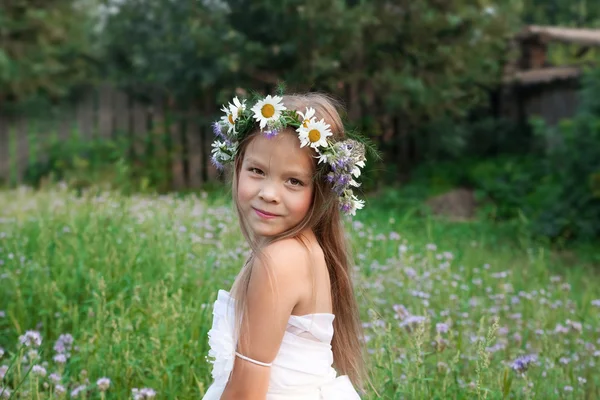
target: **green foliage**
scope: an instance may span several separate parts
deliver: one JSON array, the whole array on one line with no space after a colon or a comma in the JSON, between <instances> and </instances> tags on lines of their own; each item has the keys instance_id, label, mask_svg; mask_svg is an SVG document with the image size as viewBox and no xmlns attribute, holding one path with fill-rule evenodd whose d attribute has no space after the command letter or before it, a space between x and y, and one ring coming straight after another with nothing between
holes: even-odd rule
<instances>
[{"instance_id":1,"label":"green foliage","mask_svg":"<svg viewBox=\"0 0 600 400\"><path fill-rule=\"evenodd\" d=\"M399 137L382 138L386 132L394 131L392 117L398 120L396 133L416 137L428 133L427 147L457 139L448 132L424 128L431 122L441 120L450 125L463 119L473 107L487 101L488 94L500 80L506 38L517 26L513 1L493 6L470 0L443 2L432 0L416 2L313 0L307 2L263 0L258 1L236 0L221 2L156 0L152 2L133 0L124 3L106 0L106 5L118 10L107 16L103 32L104 53L113 77L123 87L144 95L163 94L174 108L200 108L206 115L214 115L219 102L228 101L230 95L244 90L272 91L279 81L285 81L291 91L324 90L346 100L349 122L374 138L387 154L387 161L392 163Z\"/></svg>"},{"instance_id":2,"label":"green foliage","mask_svg":"<svg viewBox=\"0 0 600 400\"><path fill-rule=\"evenodd\" d=\"M548 127L543 121L533 119L532 123L537 140L536 150L525 156L510 155L492 158L475 163L466 169L463 178L479 191L482 200L492 200L486 204L486 213L498 219L525 218L535 233L552 238L566 240L574 238L592 239L600 237L600 193L598 189L600 180L600 103L600 69L587 73L582 85L580 110L574 118L565 120L555 127Z\"/></svg>"},{"instance_id":3,"label":"green foliage","mask_svg":"<svg viewBox=\"0 0 600 400\"><path fill-rule=\"evenodd\" d=\"M83 1L63 0L50 0L42 2L33 0L23 0L17 1L9 0L3 2L0 13L0 105L17 104L39 96L55 100L65 96L76 86L89 83L90 76L91 38L91 19Z\"/></svg>"},{"instance_id":4,"label":"green foliage","mask_svg":"<svg viewBox=\"0 0 600 400\"><path fill-rule=\"evenodd\" d=\"M132 388L150 387L157 391L156 398L175 399L201 398L211 382L207 336L212 320L212 305L218 289L228 289L243 263L247 248L237 227L233 204L208 196L127 196L107 191L78 193L67 188L50 187L42 191L14 190L0 193L0 258L2 265L0 300L0 345L5 351L0 367L25 354L28 360L14 364L0 384L27 399L51 399L56 385L48 376L57 372L68 394L82 383L86 386L79 398L103 398L95 382L102 376L112 380L105 399L130 399ZM600 297L598 279L577 256L564 260L517 232L482 221L455 223L419 218L389 207L379 199L392 194L371 198L369 205L348 226L349 240L355 250L357 268L354 277L369 351L368 370L373 383L362 399L457 399L483 397L490 399L521 398L554 399L567 385L573 388L572 398L594 398L600 385L590 344L598 338L593 329L585 328L599 317L600 309L592 302ZM17 338L28 330L39 330L43 338L38 356L22 350ZM61 334L72 334L75 343L66 364L56 363L54 346ZM522 376L509 367L517 355L536 353L539 359ZM37 380L30 370L32 364L44 365L48 375ZM414 316L424 316L422 323L406 321L401 305ZM559 323L565 332L554 332ZM448 328L436 330L438 322ZM512 244L516 236L522 243Z\"/></svg>"},{"instance_id":5,"label":"green foliage","mask_svg":"<svg viewBox=\"0 0 600 400\"><path fill-rule=\"evenodd\" d=\"M530 24L563 26L596 27L600 27L600 3L594 0L520 0L519 5L522 11L522 17L524 22Z\"/></svg>"},{"instance_id":6,"label":"green foliage","mask_svg":"<svg viewBox=\"0 0 600 400\"><path fill-rule=\"evenodd\" d=\"M150 2L142 0L131 0L126 2L106 1L107 8L116 10L104 16L101 38L104 56L110 76L122 87L144 96L166 96L186 106L197 105L206 90L224 86L231 90L236 84L235 76L242 67L252 67L252 62L241 55L245 45L242 36L230 27L226 20L227 8L226 3L191 0L181 1L159 0Z\"/></svg>"},{"instance_id":7,"label":"green foliage","mask_svg":"<svg viewBox=\"0 0 600 400\"><path fill-rule=\"evenodd\" d=\"M540 120L535 123L536 132L550 144L546 148L544 161L547 179L537 190L543 192L547 202L535 221L535 229L549 236L596 238L600 236L600 199L597 188L598 176L600 172L600 103L600 68L587 73L582 83L580 112L573 119L563 121L554 129L547 128Z\"/></svg>"},{"instance_id":8,"label":"green foliage","mask_svg":"<svg viewBox=\"0 0 600 400\"><path fill-rule=\"evenodd\" d=\"M126 193L141 192L148 190L163 192L167 191L171 186L171 166L170 162L172 155L165 146L156 147L151 141L155 140L159 144L166 141L167 134L155 133L148 136L143 143L139 143L125 136L119 136L115 139L106 138L80 139L76 133L68 140L60 140L53 138L48 143L42 144L45 157L39 161L30 163L25 173L24 179L25 183L37 187L53 182L62 181L75 188L82 189L97 185L108 186ZM142 146L146 149L143 154L133 155L132 148Z\"/></svg>"},{"instance_id":9,"label":"green foliage","mask_svg":"<svg viewBox=\"0 0 600 400\"><path fill-rule=\"evenodd\" d=\"M522 157L514 156L502 156L475 163L467 172L467 178L477 190L479 199L482 203L484 214L492 218L502 220L516 218L522 214L529 215L534 214L540 205L540 192L536 189L545 177L538 158L529 156Z\"/></svg>"}]
</instances>

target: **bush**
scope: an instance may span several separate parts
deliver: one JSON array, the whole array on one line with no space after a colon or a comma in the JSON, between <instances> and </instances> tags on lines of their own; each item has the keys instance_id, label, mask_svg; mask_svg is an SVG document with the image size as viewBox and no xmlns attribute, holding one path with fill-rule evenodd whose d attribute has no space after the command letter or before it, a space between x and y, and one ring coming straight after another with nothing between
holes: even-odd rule
<instances>
[{"instance_id":1,"label":"bush","mask_svg":"<svg viewBox=\"0 0 600 400\"><path fill-rule=\"evenodd\" d=\"M557 127L550 127L537 118L530 121L538 143L538 151L527 156L508 156L489 159L474 166L469 172L469 181L479 190L482 197L492 200L495 218L506 219L522 217L529 222L534 233L556 239L568 240L573 238L590 239L600 237L600 69L588 73L584 79L580 95L581 101L580 109L574 118L563 120Z\"/></svg>"},{"instance_id":2,"label":"bush","mask_svg":"<svg viewBox=\"0 0 600 400\"><path fill-rule=\"evenodd\" d=\"M169 190L171 182L170 155L164 148L159 149L151 148L148 143L144 143L147 151L142 155L133 155L131 151L134 145L133 140L125 136L120 136L114 139L108 138L99 138L80 140L75 137L70 140L62 141L55 139L46 144L44 152L47 156L44 160L30 164L26 170L24 179L27 184L38 187L45 181L66 181L71 187L83 188L95 185L108 185L113 188L129 193L150 189L162 192ZM165 136L157 133L153 136L159 136L159 141L164 141Z\"/></svg>"}]
</instances>

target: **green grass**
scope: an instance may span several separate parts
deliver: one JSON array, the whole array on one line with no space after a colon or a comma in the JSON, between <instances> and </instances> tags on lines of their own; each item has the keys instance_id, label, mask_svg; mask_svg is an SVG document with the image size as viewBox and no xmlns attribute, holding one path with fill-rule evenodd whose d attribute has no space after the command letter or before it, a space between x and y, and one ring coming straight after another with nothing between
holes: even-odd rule
<instances>
[{"instance_id":1,"label":"green grass","mask_svg":"<svg viewBox=\"0 0 600 400\"><path fill-rule=\"evenodd\" d=\"M0 192L0 346L5 350L0 365L10 366L12 360L26 356L26 360L12 364L1 385L32 399L57 398L49 374L59 373L68 398L77 386L85 385L78 398L130 399L133 388L153 388L160 399L200 399L210 383L210 364L205 360L212 305L218 288L229 288L248 250L241 237L230 203L220 195L121 196L115 193L88 193L81 196L57 187L38 192L23 189ZM595 269L599 257L593 248L554 252L546 245L534 242L520 225L494 225L483 221L452 223L424 216L420 207L407 201L398 207L392 200L401 197L394 191L369 200L367 208L348 224L356 261L356 282L369 348L369 369L373 385L363 399L564 398L600 398L600 376L596 373L600 359L600 308L591 302L600 298L600 280ZM75 340L66 365L56 363L54 345L61 334L71 334ZM38 356L19 346L19 337L27 330L38 330L44 338ZM509 363L524 354L536 354L538 359L523 375L512 370ZM40 378L26 371L34 364L44 365L48 375ZM106 376L112 381L107 393L99 392L95 381ZM406 318L405 312L426 317L423 323L411 323L419 318ZM448 332L436 333L438 323L448 324Z\"/></svg>"}]
</instances>

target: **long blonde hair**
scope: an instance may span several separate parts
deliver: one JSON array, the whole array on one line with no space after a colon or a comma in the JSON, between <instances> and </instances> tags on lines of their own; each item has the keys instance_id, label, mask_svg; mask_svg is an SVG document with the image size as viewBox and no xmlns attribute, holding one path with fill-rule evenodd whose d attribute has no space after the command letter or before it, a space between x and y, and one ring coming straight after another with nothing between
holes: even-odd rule
<instances>
[{"instance_id":1,"label":"long blonde hair","mask_svg":"<svg viewBox=\"0 0 600 400\"><path fill-rule=\"evenodd\" d=\"M312 229L324 253L331 284L331 293L334 318L334 334L331 342L335 367L338 373L348 376L355 386L362 389L366 374L363 335L358 306L355 296L351 276L352 260L348 250L339 209L339 199L323 176L315 175L312 205L303 220L290 230L269 238L267 242L258 243L253 237L241 211L237 198L238 178L247 146L258 133L258 129L252 134L248 135L240 144L234 164L232 183L232 197L238 213L242 233L252 248L252 252L234 283L231 296L236 299L235 309L236 337L240 338L241 322L247 314L247 293L255 257L262 257L261 249L270 243L287 238L295 238L304 244L299 236L302 231L308 228ZM336 108L337 103L326 95L315 93L283 96L283 103L289 109L302 111L307 107L314 107L317 120L323 118L330 125L334 140L344 139L344 127ZM315 170L318 166L313 158Z\"/></svg>"}]
</instances>

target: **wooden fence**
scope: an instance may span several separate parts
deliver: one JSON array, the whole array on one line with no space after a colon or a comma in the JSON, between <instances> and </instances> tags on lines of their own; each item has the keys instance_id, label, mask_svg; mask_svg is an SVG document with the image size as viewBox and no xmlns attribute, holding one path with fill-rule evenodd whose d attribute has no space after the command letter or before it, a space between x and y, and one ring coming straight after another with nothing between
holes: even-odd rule
<instances>
[{"instance_id":1,"label":"wooden fence","mask_svg":"<svg viewBox=\"0 0 600 400\"><path fill-rule=\"evenodd\" d=\"M176 115L166 111L165 107L140 103L135 101L125 93L108 86L101 86L82 99L74 106L63 109L52 117L34 118L30 116L10 117L0 114L0 183L19 184L23 182L28 169L37 163L44 163L47 159L46 147L53 139L61 141L76 140L87 141L97 138L117 138L125 134L129 142L133 144L130 153L132 157L147 156L145 143L151 140L155 155L168 158L172 189L201 187L203 183L217 179L218 173L210 161L210 150L213 137L209 121L196 112Z\"/></svg>"},{"instance_id":2,"label":"wooden fence","mask_svg":"<svg viewBox=\"0 0 600 400\"><path fill-rule=\"evenodd\" d=\"M46 145L54 138L61 141L76 140L86 141L96 138L117 138L125 135L133 145L130 154L134 160L153 158L161 161L169 178L168 189L197 188L208 182L217 180L219 174L210 162L211 144L213 137L211 126L214 99L206 97L203 108L185 114L168 112L168 107L156 106L161 102L155 102L151 105L138 102L126 94L104 84L76 103L73 107L65 109L54 117L42 119L25 116L18 118L3 116L0 109L0 183L22 184L30 166L47 161ZM410 127L400 117L381 113L373 89L365 90L361 98L357 85L350 85L343 88L341 97L347 108L349 120L357 121L366 116L376 120L381 129L378 135L372 137L378 149L382 150L386 159L396 165L395 176L401 179L407 171L422 160L422 156L436 140L435 136L417 135L411 134ZM563 118L573 116L577 109L577 97L578 77L562 82L543 82L523 88L523 83L506 82L501 95L499 114L518 123L526 123L529 117L536 115L553 125ZM144 144L149 142L153 144L151 154Z\"/></svg>"}]
</instances>

